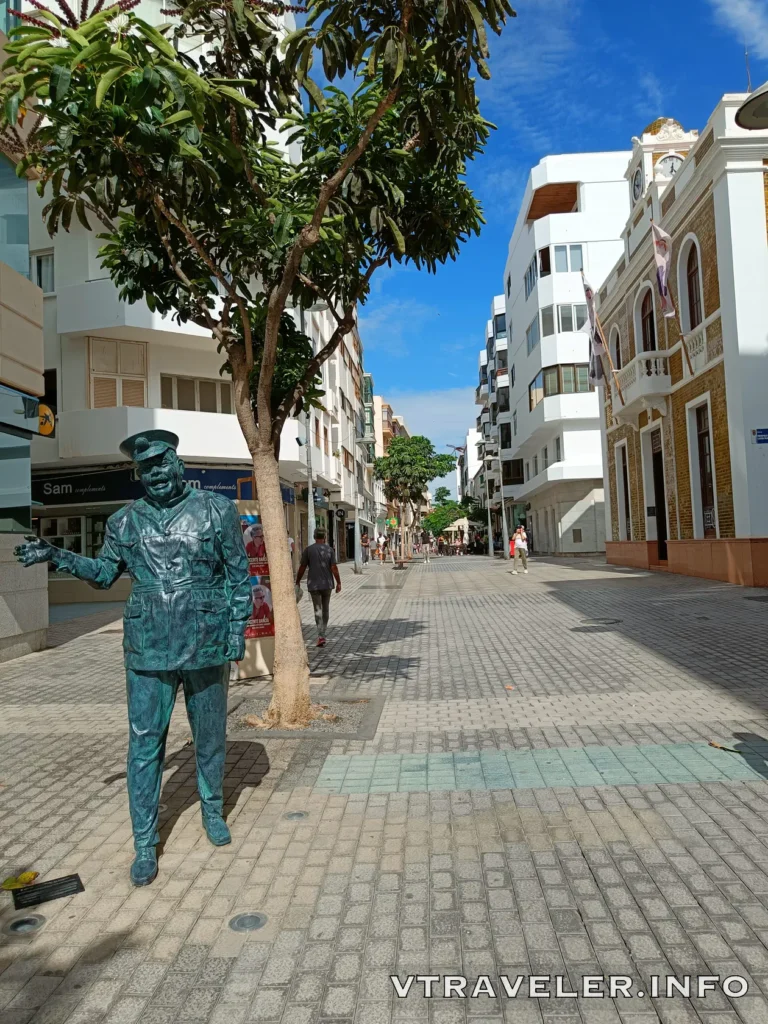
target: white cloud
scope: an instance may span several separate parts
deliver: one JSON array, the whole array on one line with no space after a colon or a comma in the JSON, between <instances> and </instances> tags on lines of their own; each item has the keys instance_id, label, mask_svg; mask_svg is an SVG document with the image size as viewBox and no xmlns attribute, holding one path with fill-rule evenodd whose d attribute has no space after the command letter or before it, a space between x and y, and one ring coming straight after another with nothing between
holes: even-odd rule
<instances>
[{"instance_id":1,"label":"white cloud","mask_svg":"<svg viewBox=\"0 0 768 1024\"><path fill-rule=\"evenodd\" d=\"M719 23L729 30L741 44L745 44L760 58L768 61L768 0L708 0Z\"/></svg>"}]
</instances>

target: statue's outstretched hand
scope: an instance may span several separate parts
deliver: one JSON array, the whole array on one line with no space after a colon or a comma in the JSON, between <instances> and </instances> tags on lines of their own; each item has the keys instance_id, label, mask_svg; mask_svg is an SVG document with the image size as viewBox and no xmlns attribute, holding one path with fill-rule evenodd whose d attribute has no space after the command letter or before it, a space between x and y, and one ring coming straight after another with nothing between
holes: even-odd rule
<instances>
[{"instance_id":1,"label":"statue's outstretched hand","mask_svg":"<svg viewBox=\"0 0 768 1024\"><path fill-rule=\"evenodd\" d=\"M51 560L56 549L46 541L39 538L29 536L24 539L28 542L14 548L14 554L18 560L26 567Z\"/></svg>"}]
</instances>

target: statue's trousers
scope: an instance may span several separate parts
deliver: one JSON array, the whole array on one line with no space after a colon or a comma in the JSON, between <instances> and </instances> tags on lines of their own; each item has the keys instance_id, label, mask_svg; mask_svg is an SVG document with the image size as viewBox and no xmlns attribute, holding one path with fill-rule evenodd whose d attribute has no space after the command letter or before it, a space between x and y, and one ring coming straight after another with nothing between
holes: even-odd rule
<instances>
[{"instance_id":1,"label":"statue's trousers","mask_svg":"<svg viewBox=\"0 0 768 1024\"><path fill-rule=\"evenodd\" d=\"M167 735L179 684L183 686L188 717L195 746L198 788L204 816L207 812L221 815L223 811L223 787L226 745L226 715L229 667L228 663L199 669L150 672L127 670L127 689L129 724L129 742L127 772L128 791L135 846L137 850L159 844L158 813Z\"/></svg>"}]
</instances>

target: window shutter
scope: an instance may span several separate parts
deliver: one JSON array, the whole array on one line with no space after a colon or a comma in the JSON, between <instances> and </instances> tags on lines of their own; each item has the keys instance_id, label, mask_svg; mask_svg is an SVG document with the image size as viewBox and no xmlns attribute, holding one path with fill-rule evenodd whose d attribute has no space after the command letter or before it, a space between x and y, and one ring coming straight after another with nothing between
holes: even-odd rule
<instances>
[{"instance_id":1,"label":"window shutter","mask_svg":"<svg viewBox=\"0 0 768 1024\"><path fill-rule=\"evenodd\" d=\"M121 380L122 392L121 406L141 407L145 406L144 380L124 378Z\"/></svg>"},{"instance_id":2,"label":"window shutter","mask_svg":"<svg viewBox=\"0 0 768 1024\"><path fill-rule=\"evenodd\" d=\"M94 376L92 381L93 395L93 408L117 407L117 382L116 378L99 377Z\"/></svg>"},{"instance_id":3,"label":"window shutter","mask_svg":"<svg viewBox=\"0 0 768 1024\"><path fill-rule=\"evenodd\" d=\"M118 357L117 344L115 341L96 338L90 338L91 362L91 371L97 373L111 373L116 374L118 371Z\"/></svg>"},{"instance_id":4,"label":"window shutter","mask_svg":"<svg viewBox=\"0 0 768 1024\"><path fill-rule=\"evenodd\" d=\"M141 342L130 342L124 341L120 343L120 373L135 376L145 376L145 344Z\"/></svg>"}]
</instances>

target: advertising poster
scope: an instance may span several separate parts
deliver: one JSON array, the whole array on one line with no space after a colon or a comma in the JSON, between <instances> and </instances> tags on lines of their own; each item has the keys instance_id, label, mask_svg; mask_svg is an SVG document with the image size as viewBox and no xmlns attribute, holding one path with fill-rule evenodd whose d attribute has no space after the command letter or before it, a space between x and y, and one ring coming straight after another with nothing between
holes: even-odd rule
<instances>
[{"instance_id":1,"label":"advertising poster","mask_svg":"<svg viewBox=\"0 0 768 1024\"><path fill-rule=\"evenodd\" d=\"M250 577L253 599L253 609L251 618L246 626L245 639L253 639L274 636L275 631L274 622L273 600L269 577L253 575Z\"/></svg>"},{"instance_id":2,"label":"advertising poster","mask_svg":"<svg viewBox=\"0 0 768 1024\"><path fill-rule=\"evenodd\" d=\"M250 513L240 515L246 554L248 559L250 580L253 599L253 611L245 632L245 639L254 639L275 636L273 604L267 556L263 533L263 528L258 515Z\"/></svg>"},{"instance_id":3,"label":"advertising poster","mask_svg":"<svg viewBox=\"0 0 768 1024\"><path fill-rule=\"evenodd\" d=\"M240 516L243 533L244 541L249 564L249 572L251 576L268 575L269 571L266 549L263 533L263 528L258 515L250 514L244 514Z\"/></svg>"}]
</instances>

